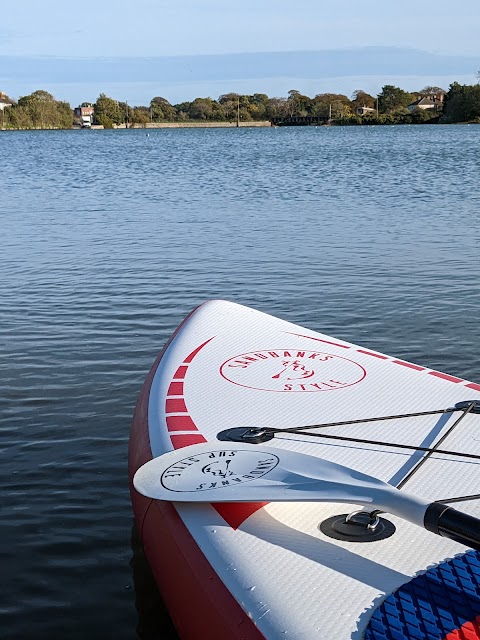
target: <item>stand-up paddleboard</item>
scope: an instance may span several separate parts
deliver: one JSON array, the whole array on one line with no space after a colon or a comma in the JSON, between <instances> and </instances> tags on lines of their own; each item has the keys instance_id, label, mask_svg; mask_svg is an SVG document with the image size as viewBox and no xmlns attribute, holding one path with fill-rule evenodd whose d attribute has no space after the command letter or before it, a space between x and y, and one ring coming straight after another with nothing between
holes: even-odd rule
<instances>
[{"instance_id":1,"label":"stand-up paddleboard","mask_svg":"<svg viewBox=\"0 0 480 640\"><path fill-rule=\"evenodd\" d=\"M236 304L214 300L199 307L180 326L159 357L145 383L135 411L130 444L130 473L134 511L146 553L163 597L182 639L321 639L480 638L480 557L477 552L480 529L475 518L480 517L480 385L323 335Z\"/></svg>"}]
</instances>

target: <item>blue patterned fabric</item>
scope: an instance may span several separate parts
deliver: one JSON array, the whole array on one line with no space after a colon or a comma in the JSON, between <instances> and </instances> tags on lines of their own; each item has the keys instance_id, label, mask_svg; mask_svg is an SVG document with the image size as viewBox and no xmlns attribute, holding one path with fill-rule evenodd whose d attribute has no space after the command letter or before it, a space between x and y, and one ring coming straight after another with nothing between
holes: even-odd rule
<instances>
[{"instance_id":1,"label":"blue patterned fabric","mask_svg":"<svg viewBox=\"0 0 480 640\"><path fill-rule=\"evenodd\" d=\"M480 615L480 553L472 551L441 564L414 578L387 597L375 611L370 620L364 636L365 640L441 640L450 633ZM472 638L480 638L480 626L476 633L472 630L466 637Z\"/></svg>"}]
</instances>

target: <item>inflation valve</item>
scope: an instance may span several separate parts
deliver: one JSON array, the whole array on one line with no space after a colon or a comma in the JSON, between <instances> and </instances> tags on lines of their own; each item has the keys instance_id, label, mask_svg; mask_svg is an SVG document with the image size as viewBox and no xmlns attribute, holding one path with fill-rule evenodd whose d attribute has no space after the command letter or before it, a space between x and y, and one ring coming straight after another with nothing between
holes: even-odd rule
<instances>
[{"instance_id":1,"label":"inflation valve","mask_svg":"<svg viewBox=\"0 0 480 640\"><path fill-rule=\"evenodd\" d=\"M368 542L385 539L393 535L395 528L394 524L383 518L378 517L375 513L371 513L361 510L346 514L342 514L334 516L323 521L319 526L319 530L327 536L334 539L351 542Z\"/></svg>"}]
</instances>

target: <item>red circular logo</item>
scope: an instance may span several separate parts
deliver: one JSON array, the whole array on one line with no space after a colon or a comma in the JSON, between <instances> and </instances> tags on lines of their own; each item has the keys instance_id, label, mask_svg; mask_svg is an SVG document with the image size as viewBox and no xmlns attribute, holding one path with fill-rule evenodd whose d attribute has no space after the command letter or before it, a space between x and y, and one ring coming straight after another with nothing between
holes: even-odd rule
<instances>
[{"instance_id":1,"label":"red circular logo","mask_svg":"<svg viewBox=\"0 0 480 640\"><path fill-rule=\"evenodd\" d=\"M228 381L241 386L253 389L278 392L312 392L337 390L357 384L366 376L366 371L359 363L330 353L293 349L274 349L251 352L235 356L223 363L220 369L221 375Z\"/></svg>"}]
</instances>

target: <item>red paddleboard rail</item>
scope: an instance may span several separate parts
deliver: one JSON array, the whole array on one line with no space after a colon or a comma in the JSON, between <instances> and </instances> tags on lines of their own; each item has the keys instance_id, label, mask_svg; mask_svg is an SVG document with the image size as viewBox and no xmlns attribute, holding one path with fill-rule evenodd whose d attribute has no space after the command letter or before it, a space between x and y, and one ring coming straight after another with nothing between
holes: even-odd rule
<instances>
[{"instance_id":1,"label":"red paddleboard rail","mask_svg":"<svg viewBox=\"0 0 480 640\"><path fill-rule=\"evenodd\" d=\"M202 637L212 640L264 640L264 637L230 592L211 566L171 503L152 500L140 495L133 487L133 477L137 469L153 457L150 445L148 418L149 397L153 379L160 362L168 347L179 331L197 309L195 309L177 329L160 354L149 373L138 398L131 427L129 454L129 478L131 498L137 524L145 552L160 592L181 640L197 640Z\"/></svg>"}]
</instances>

